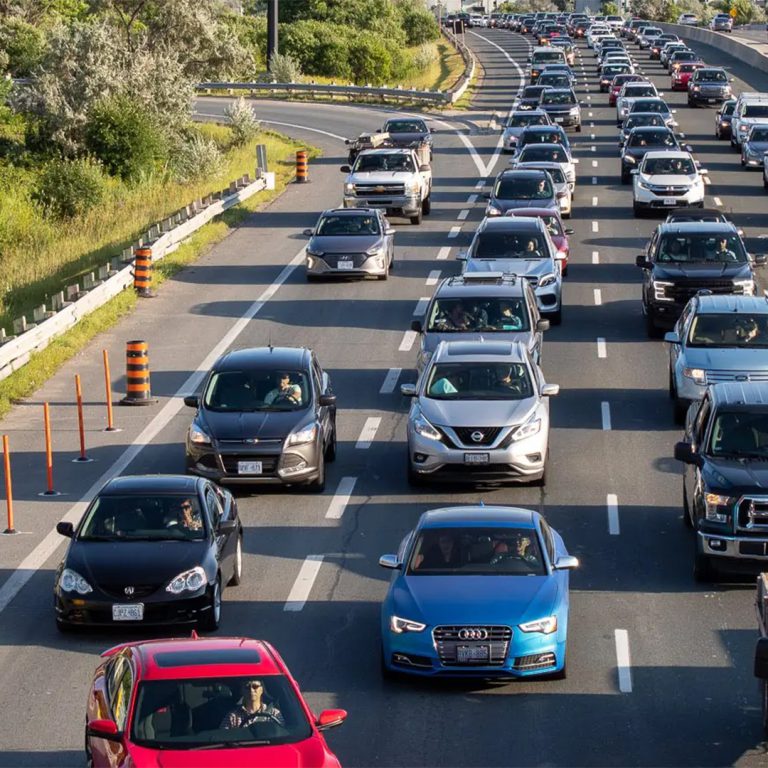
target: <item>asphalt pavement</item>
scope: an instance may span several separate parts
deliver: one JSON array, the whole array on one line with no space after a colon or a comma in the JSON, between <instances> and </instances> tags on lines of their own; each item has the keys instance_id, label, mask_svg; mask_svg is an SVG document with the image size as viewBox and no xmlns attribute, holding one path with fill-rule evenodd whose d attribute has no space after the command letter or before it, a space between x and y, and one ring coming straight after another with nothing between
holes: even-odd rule
<instances>
[{"instance_id":1,"label":"asphalt pavement","mask_svg":"<svg viewBox=\"0 0 768 768\"><path fill-rule=\"evenodd\" d=\"M64 549L49 532L65 514L76 520L89 488L117 467L128 472L182 472L184 434L193 412L179 404L220 349L267 344L310 345L332 377L339 402L339 452L323 495L277 490L237 493L246 529L243 585L225 591L221 634L260 636L277 645L315 710L336 706L349 710L348 722L327 736L332 748L347 766L757 766L765 764L757 686L751 668L756 632L752 584L695 585L692 576L692 534L682 526L680 467L670 458L678 434L667 393L667 353L663 343L646 339L640 308L640 276L634 262L657 222L632 218L631 188L620 184L614 111L596 85L594 57L585 47L577 64L585 130L571 137L579 160L569 275L565 282L563 324L547 332L542 363L547 380L563 387L552 405L551 460L546 488L409 488L405 475L405 401L391 384L413 381L416 347L408 329L418 300L431 294L436 278L459 272L455 258L483 216L482 188L506 163L495 135L480 130L495 112L507 112L520 85L530 40L502 30L482 30L466 35L484 70L483 81L470 114L436 116L433 213L417 228L396 217L396 268L388 282L306 284L300 267L303 228L311 226L322 209L339 203L346 151L342 139L381 126L386 109L259 100L254 106L264 123L325 150L310 168L311 184L295 186L189 268L72 362L0 424L12 436L19 536L0 539L0 706L6 717L0 740L0 768L82 765L84 699L100 651L123 638L103 633L62 637L55 631L51 603L52 573ZM379 608L389 576L377 566L378 555L393 551L423 510L478 500L540 509L583 565L572 576L567 680L509 683L384 682L379 675ZM669 77L642 52L640 64L665 93L695 154L709 171L708 204L732 213L753 252L763 252L765 197L759 174L742 170L728 143L714 139L714 109L687 109L684 95L669 92ZM119 434L105 433L100 348L107 348L118 372L126 339L149 340L156 406L118 411ZM43 499L40 403L55 405L56 483L67 495ZM71 378L77 371L84 379L90 464L70 464L78 451ZM768 77L708 50L706 60L732 68L736 90L768 90ZM308 556L323 557L300 610L284 610ZM222 101L204 99L197 110L217 115Z\"/></svg>"}]
</instances>

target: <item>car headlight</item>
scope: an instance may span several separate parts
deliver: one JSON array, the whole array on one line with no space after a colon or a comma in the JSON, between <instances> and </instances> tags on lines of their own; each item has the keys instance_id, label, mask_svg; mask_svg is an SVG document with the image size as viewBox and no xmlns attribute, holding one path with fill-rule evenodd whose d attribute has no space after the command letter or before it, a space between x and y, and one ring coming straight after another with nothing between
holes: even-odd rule
<instances>
[{"instance_id":1,"label":"car headlight","mask_svg":"<svg viewBox=\"0 0 768 768\"><path fill-rule=\"evenodd\" d=\"M736 499L732 497L711 493L705 494L705 516L708 521L720 523L727 523L731 507L736 503Z\"/></svg>"},{"instance_id":2,"label":"car headlight","mask_svg":"<svg viewBox=\"0 0 768 768\"><path fill-rule=\"evenodd\" d=\"M309 443L315 441L318 431L318 424L313 422L290 434L287 439L287 445L296 445Z\"/></svg>"},{"instance_id":3,"label":"car headlight","mask_svg":"<svg viewBox=\"0 0 768 768\"><path fill-rule=\"evenodd\" d=\"M384 245L380 244L370 248L365 252L367 256L379 256L383 254L384 250Z\"/></svg>"},{"instance_id":4,"label":"car headlight","mask_svg":"<svg viewBox=\"0 0 768 768\"><path fill-rule=\"evenodd\" d=\"M171 593L177 595L186 591L195 592L207 585L208 581L204 570L201 566L197 566L189 570L181 573L171 580L165 590Z\"/></svg>"},{"instance_id":5,"label":"car headlight","mask_svg":"<svg viewBox=\"0 0 768 768\"><path fill-rule=\"evenodd\" d=\"M397 634L401 634L407 632L422 632L426 628L426 624L393 615L390 618L390 631Z\"/></svg>"},{"instance_id":6,"label":"car headlight","mask_svg":"<svg viewBox=\"0 0 768 768\"><path fill-rule=\"evenodd\" d=\"M683 375L688 378L694 381L695 384L704 385L706 382L706 373L705 369L684 367L683 370Z\"/></svg>"},{"instance_id":7,"label":"car headlight","mask_svg":"<svg viewBox=\"0 0 768 768\"><path fill-rule=\"evenodd\" d=\"M625 154L624 158L623 156L623 161L628 164L634 165L637 161L636 160L633 156L629 154Z\"/></svg>"},{"instance_id":8,"label":"car headlight","mask_svg":"<svg viewBox=\"0 0 768 768\"><path fill-rule=\"evenodd\" d=\"M645 190L650 190L650 187L648 183L638 178L637 183L638 187Z\"/></svg>"},{"instance_id":9,"label":"car headlight","mask_svg":"<svg viewBox=\"0 0 768 768\"><path fill-rule=\"evenodd\" d=\"M210 445L211 443L211 438L198 424L194 423L190 426L189 435L190 442L194 444L203 445L201 444Z\"/></svg>"},{"instance_id":10,"label":"car headlight","mask_svg":"<svg viewBox=\"0 0 768 768\"><path fill-rule=\"evenodd\" d=\"M65 592L75 592L82 595L92 592L92 588L86 580L82 576L72 569L65 568L62 572L59 578L59 588Z\"/></svg>"},{"instance_id":11,"label":"car headlight","mask_svg":"<svg viewBox=\"0 0 768 768\"><path fill-rule=\"evenodd\" d=\"M652 280L652 284L654 292L654 298L658 301L672 301L672 298L666 296L666 289L673 286L673 282Z\"/></svg>"},{"instance_id":12,"label":"car headlight","mask_svg":"<svg viewBox=\"0 0 768 768\"><path fill-rule=\"evenodd\" d=\"M746 132L749 130L750 126L748 125L741 124L738 129L742 132Z\"/></svg>"},{"instance_id":13,"label":"car headlight","mask_svg":"<svg viewBox=\"0 0 768 768\"><path fill-rule=\"evenodd\" d=\"M422 412L419 409L414 416L413 421L413 427L416 433L425 438L438 441L441 440L441 434L424 416Z\"/></svg>"},{"instance_id":14,"label":"car headlight","mask_svg":"<svg viewBox=\"0 0 768 768\"><path fill-rule=\"evenodd\" d=\"M557 617L553 615L544 618L519 625L521 631L529 633L534 632L546 634L551 634L557 631Z\"/></svg>"},{"instance_id":15,"label":"car headlight","mask_svg":"<svg viewBox=\"0 0 768 768\"><path fill-rule=\"evenodd\" d=\"M744 295L754 295L755 289L755 284L753 279L747 279L743 280L734 280L734 287L741 288Z\"/></svg>"},{"instance_id":16,"label":"car headlight","mask_svg":"<svg viewBox=\"0 0 768 768\"><path fill-rule=\"evenodd\" d=\"M696 85L693 86L693 91L698 92L701 90L700 86Z\"/></svg>"},{"instance_id":17,"label":"car headlight","mask_svg":"<svg viewBox=\"0 0 768 768\"><path fill-rule=\"evenodd\" d=\"M320 257L324 257L324 252L316 247L308 246L305 251L307 255L311 256Z\"/></svg>"},{"instance_id":18,"label":"car headlight","mask_svg":"<svg viewBox=\"0 0 768 768\"><path fill-rule=\"evenodd\" d=\"M533 436L539 433L541 429L542 423L540 418L536 418L528 421L516 429L512 434L510 440L514 442Z\"/></svg>"},{"instance_id":19,"label":"car headlight","mask_svg":"<svg viewBox=\"0 0 768 768\"><path fill-rule=\"evenodd\" d=\"M578 115L581 109L577 106L571 108L569 114L572 115Z\"/></svg>"},{"instance_id":20,"label":"car headlight","mask_svg":"<svg viewBox=\"0 0 768 768\"><path fill-rule=\"evenodd\" d=\"M551 272L547 273L540 278L538 283L539 287L545 287L550 285L556 282L556 277L555 273Z\"/></svg>"},{"instance_id":21,"label":"car headlight","mask_svg":"<svg viewBox=\"0 0 768 768\"><path fill-rule=\"evenodd\" d=\"M486 216L497 216L502 215L502 210L492 204L488 204L486 211Z\"/></svg>"},{"instance_id":22,"label":"car headlight","mask_svg":"<svg viewBox=\"0 0 768 768\"><path fill-rule=\"evenodd\" d=\"M406 183L405 188L406 192L410 194L415 194L419 192L419 183L415 180L411 180Z\"/></svg>"},{"instance_id":23,"label":"car headlight","mask_svg":"<svg viewBox=\"0 0 768 768\"><path fill-rule=\"evenodd\" d=\"M354 183L345 183L344 186L344 193L347 195L351 195L355 194L355 187Z\"/></svg>"}]
</instances>

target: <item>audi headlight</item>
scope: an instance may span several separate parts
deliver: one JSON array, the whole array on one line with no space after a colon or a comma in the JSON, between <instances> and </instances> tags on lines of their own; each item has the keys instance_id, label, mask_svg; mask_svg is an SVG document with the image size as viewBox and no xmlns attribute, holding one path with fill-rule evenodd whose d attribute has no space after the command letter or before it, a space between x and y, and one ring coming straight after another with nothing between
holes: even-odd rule
<instances>
[{"instance_id":1,"label":"audi headlight","mask_svg":"<svg viewBox=\"0 0 768 768\"><path fill-rule=\"evenodd\" d=\"M189 570L181 573L171 580L165 590L175 595L179 595L186 591L195 592L207 585L208 581L204 570L201 566L197 566Z\"/></svg>"},{"instance_id":2,"label":"audi headlight","mask_svg":"<svg viewBox=\"0 0 768 768\"><path fill-rule=\"evenodd\" d=\"M556 277L555 273L551 272L542 276L539 281L539 287L545 287L555 283L556 281Z\"/></svg>"},{"instance_id":3,"label":"audi headlight","mask_svg":"<svg viewBox=\"0 0 768 768\"><path fill-rule=\"evenodd\" d=\"M744 295L754 295L755 289L755 283L753 279L747 279L743 280L734 280L734 287L741 288Z\"/></svg>"},{"instance_id":4,"label":"audi headlight","mask_svg":"<svg viewBox=\"0 0 768 768\"><path fill-rule=\"evenodd\" d=\"M712 493L707 493L705 496L705 516L708 521L720 523L724 523L728 522L731 507L736 503L736 499L731 497Z\"/></svg>"},{"instance_id":5,"label":"audi headlight","mask_svg":"<svg viewBox=\"0 0 768 768\"><path fill-rule=\"evenodd\" d=\"M652 284L654 292L654 298L658 301L672 301L672 298L666 296L666 289L673 286L673 282L653 280Z\"/></svg>"},{"instance_id":6,"label":"audi headlight","mask_svg":"<svg viewBox=\"0 0 768 768\"><path fill-rule=\"evenodd\" d=\"M517 428L511 435L511 441L516 442L520 440L534 436L540 432L542 424L541 419L537 418L529 421Z\"/></svg>"},{"instance_id":7,"label":"audi headlight","mask_svg":"<svg viewBox=\"0 0 768 768\"><path fill-rule=\"evenodd\" d=\"M413 421L413 427L416 433L425 438L432 440L438 441L441 439L441 435L438 431L424 416L422 412L419 409L414 416Z\"/></svg>"},{"instance_id":8,"label":"audi headlight","mask_svg":"<svg viewBox=\"0 0 768 768\"><path fill-rule=\"evenodd\" d=\"M193 423L190 428L189 433L189 439L193 444L204 445L211 445L211 438L197 423Z\"/></svg>"},{"instance_id":9,"label":"audi headlight","mask_svg":"<svg viewBox=\"0 0 768 768\"><path fill-rule=\"evenodd\" d=\"M407 632L422 632L426 628L426 624L393 615L390 618L390 631L397 634L401 634Z\"/></svg>"},{"instance_id":10,"label":"audi headlight","mask_svg":"<svg viewBox=\"0 0 768 768\"><path fill-rule=\"evenodd\" d=\"M519 625L521 631L529 633L534 632L546 634L551 634L557 631L557 617L553 615L544 618Z\"/></svg>"},{"instance_id":11,"label":"audi headlight","mask_svg":"<svg viewBox=\"0 0 768 768\"><path fill-rule=\"evenodd\" d=\"M318 424L313 422L294 432L289 435L287 441L287 445L296 445L309 443L315 441L318 431Z\"/></svg>"},{"instance_id":12,"label":"audi headlight","mask_svg":"<svg viewBox=\"0 0 768 768\"><path fill-rule=\"evenodd\" d=\"M352 183L345 183L344 186L344 193L348 195L352 195L355 194L355 185Z\"/></svg>"},{"instance_id":13,"label":"audi headlight","mask_svg":"<svg viewBox=\"0 0 768 768\"><path fill-rule=\"evenodd\" d=\"M92 588L86 580L82 576L72 569L65 568L62 572L59 578L59 587L62 591L71 593L75 592L82 595L92 592Z\"/></svg>"},{"instance_id":14,"label":"audi headlight","mask_svg":"<svg viewBox=\"0 0 768 768\"><path fill-rule=\"evenodd\" d=\"M683 375L688 378L694 381L695 384L704 385L706 382L706 373L705 369L684 367L683 370Z\"/></svg>"}]
</instances>

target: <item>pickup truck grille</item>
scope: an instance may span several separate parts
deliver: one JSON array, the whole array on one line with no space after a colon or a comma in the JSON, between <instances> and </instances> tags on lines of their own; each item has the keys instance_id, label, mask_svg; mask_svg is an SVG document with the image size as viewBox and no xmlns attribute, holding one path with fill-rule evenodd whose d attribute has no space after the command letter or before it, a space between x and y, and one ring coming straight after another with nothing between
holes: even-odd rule
<instances>
[{"instance_id":1,"label":"pickup truck grille","mask_svg":"<svg viewBox=\"0 0 768 768\"><path fill-rule=\"evenodd\" d=\"M738 512L737 525L739 529L744 531L761 532L768 534L768 497L743 497L740 501L738 507Z\"/></svg>"},{"instance_id":2,"label":"pickup truck grille","mask_svg":"<svg viewBox=\"0 0 768 768\"><path fill-rule=\"evenodd\" d=\"M722 382L744 381L761 382L768 381L768 371L739 371L717 370L710 370L706 372L707 384Z\"/></svg>"},{"instance_id":3,"label":"pickup truck grille","mask_svg":"<svg viewBox=\"0 0 768 768\"><path fill-rule=\"evenodd\" d=\"M699 291L703 289L709 290L715 294L740 294L744 291L730 280L691 280L683 282L678 282L666 289L666 294L676 302L685 304L693 296Z\"/></svg>"},{"instance_id":4,"label":"pickup truck grille","mask_svg":"<svg viewBox=\"0 0 768 768\"><path fill-rule=\"evenodd\" d=\"M379 196L383 197L400 196L405 194L405 184L355 184L355 190L356 194L362 197L374 197Z\"/></svg>"},{"instance_id":5,"label":"pickup truck grille","mask_svg":"<svg viewBox=\"0 0 768 768\"><path fill-rule=\"evenodd\" d=\"M479 625L475 626L438 626L433 631L433 638L441 663L445 666L465 667L480 666L500 666L504 664L512 636L512 628L505 626L492 626ZM480 658L468 659L465 651L460 649L481 649L487 647L488 652Z\"/></svg>"}]
</instances>

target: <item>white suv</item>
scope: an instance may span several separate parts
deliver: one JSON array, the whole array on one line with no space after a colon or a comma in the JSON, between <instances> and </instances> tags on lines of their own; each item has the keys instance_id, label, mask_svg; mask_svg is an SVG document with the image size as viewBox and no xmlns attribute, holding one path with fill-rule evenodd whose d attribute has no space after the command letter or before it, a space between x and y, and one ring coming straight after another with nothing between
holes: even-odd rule
<instances>
[{"instance_id":1,"label":"white suv","mask_svg":"<svg viewBox=\"0 0 768 768\"><path fill-rule=\"evenodd\" d=\"M707 173L706 169L698 168L691 154L683 151L651 151L646 153L640 167L632 170L633 178L633 207L635 216L640 216L646 209L666 209L678 207L703 207L705 191L705 186L702 176Z\"/></svg>"}]
</instances>

